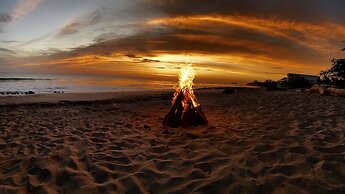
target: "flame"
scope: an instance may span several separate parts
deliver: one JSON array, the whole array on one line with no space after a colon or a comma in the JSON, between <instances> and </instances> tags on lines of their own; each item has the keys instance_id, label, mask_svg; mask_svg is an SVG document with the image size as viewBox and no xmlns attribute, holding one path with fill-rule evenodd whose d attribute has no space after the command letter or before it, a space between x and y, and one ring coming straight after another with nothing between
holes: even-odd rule
<instances>
[{"instance_id":1,"label":"flame","mask_svg":"<svg viewBox=\"0 0 345 194\"><path fill-rule=\"evenodd\" d=\"M163 123L165 126L176 127L183 126L181 127L186 127L200 125L207 125L208 121L207 121L206 117L202 111L200 104L198 104L196 97L193 90L193 81L196 75L196 73L193 68L192 63L187 63L181 70L179 74L179 83L175 90L174 96L172 101L172 105L169 110L168 114L164 117Z\"/></svg>"},{"instance_id":2,"label":"flame","mask_svg":"<svg viewBox=\"0 0 345 194\"><path fill-rule=\"evenodd\" d=\"M183 94L184 98L182 102L182 105L185 109L188 102L192 102L193 105L196 109L199 105L195 95L194 96L193 85L194 85L193 81L196 75L196 73L194 69L193 68L192 63L186 63L186 66L182 67L179 74L179 84L177 88L176 86L176 92L175 90L174 97L172 102L173 104L180 92L184 93Z\"/></svg>"}]
</instances>

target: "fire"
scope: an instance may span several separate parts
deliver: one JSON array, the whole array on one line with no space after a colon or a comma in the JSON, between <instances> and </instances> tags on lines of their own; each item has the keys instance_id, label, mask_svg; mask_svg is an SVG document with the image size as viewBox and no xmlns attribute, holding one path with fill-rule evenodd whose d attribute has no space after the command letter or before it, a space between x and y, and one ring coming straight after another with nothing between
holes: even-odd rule
<instances>
[{"instance_id":1,"label":"fire","mask_svg":"<svg viewBox=\"0 0 345 194\"><path fill-rule=\"evenodd\" d=\"M181 70L179 76L179 87L177 87L174 95L174 99L172 103L174 103L174 101L178 94L182 91L184 98L182 102L183 107L185 108L188 102L190 101L193 103L194 107L198 107L199 105L197 102L196 96L194 95L193 86L193 81L196 75L196 73L192 66L192 63L187 63Z\"/></svg>"},{"instance_id":2,"label":"fire","mask_svg":"<svg viewBox=\"0 0 345 194\"><path fill-rule=\"evenodd\" d=\"M193 90L193 81L196 75L196 73L192 66L192 63L187 63L181 70L179 76L179 83L178 87L176 87L172 102L172 104L168 113L164 119L163 124L168 126L175 127L181 126L186 127L198 125L204 125L208 122L204 114L201 109L200 105L197 100Z\"/></svg>"}]
</instances>

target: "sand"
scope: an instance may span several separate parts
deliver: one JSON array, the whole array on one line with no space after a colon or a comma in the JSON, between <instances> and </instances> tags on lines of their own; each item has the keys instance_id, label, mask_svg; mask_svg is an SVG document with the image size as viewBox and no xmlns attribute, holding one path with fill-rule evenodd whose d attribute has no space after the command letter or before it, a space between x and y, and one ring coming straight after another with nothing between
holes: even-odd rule
<instances>
[{"instance_id":1,"label":"sand","mask_svg":"<svg viewBox=\"0 0 345 194\"><path fill-rule=\"evenodd\" d=\"M76 97L65 98L60 103L56 95L53 101L42 102L49 97L36 95L27 100L18 97L0 98L0 162L0 193L192 193L345 193L345 121L344 116L345 98L290 92L270 92L255 90L242 90L235 94L223 95L219 89L207 91L196 91L198 98L209 121L208 126L200 126L186 129L180 128L175 129L162 126L162 120L170 107L171 93L155 93L107 94L112 100L98 99L94 95L92 99L85 98L81 101Z\"/></svg>"}]
</instances>

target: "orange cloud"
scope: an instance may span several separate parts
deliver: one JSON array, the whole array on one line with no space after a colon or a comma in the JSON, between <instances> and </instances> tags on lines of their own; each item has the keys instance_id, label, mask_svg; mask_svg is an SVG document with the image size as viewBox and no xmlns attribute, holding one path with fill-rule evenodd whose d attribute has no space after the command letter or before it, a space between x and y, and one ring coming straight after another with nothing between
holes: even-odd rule
<instances>
[{"instance_id":1,"label":"orange cloud","mask_svg":"<svg viewBox=\"0 0 345 194\"><path fill-rule=\"evenodd\" d=\"M189 55L197 70L199 81L205 84L213 83L224 84L231 82L239 82L243 84L253 80L278 79L290 72L316 74L326 66L334 51L334 42L345 36L345 27L334 23L317 23L296 22L269 18L234 15L194 15L181 17L159 18L150 20L136 33L126 36L102 40L97 40L88 46L80 47L65 51L60 51L49 55L32 57L28 60L23 59L19 64L35 67L42 70L70 73L117 76L135 79L174 82L178 73L178 68L189 60L184 56Z\"/></svg>"},{"instance_id":2,"label":"orange cloud","mask_svg":"<svg viewBox=\"0 0 345 194\"><path fill-rule=\"evenodd\" d=\"M215 24L237 26L265 33L274 36L286 38L308 47L325 51L334 51L333 45L328 41L333 40L338 41L345 36L345 26L334 23L325 23L315 24L274 19L270 18L263 18L243 16L235 15L236 16L210 15L200 15L196 16L182 16L170 18L166 18L154 19L147 22L150 25L158 25L173 26L177 28L195 28L199 29L202 28L207 31L218 30L211 27Z\"/></svg>"}]
</instances>

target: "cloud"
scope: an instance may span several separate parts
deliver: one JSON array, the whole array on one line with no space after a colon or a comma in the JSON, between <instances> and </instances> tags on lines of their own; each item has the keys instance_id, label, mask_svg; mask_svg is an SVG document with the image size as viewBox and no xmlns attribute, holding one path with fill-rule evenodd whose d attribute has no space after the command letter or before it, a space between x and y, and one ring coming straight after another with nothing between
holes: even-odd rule
<instances>
[{"instance_id":1,"label":"cloud","mask_svg":"<svg viewBox=\"0 0 345 194\"><path fill-rule=\"evenodd\" d=\"M132 53L129 53L127 54L124 55L130 58L139 58L137 56Z\"/></svg>"},{"instance_id":2,"label":"cloud","mask_svg":"<svg viewBox=\"0 0 345 194\"><path fill-rule=\"evenodd\" d=\"M161 62L158 60L150 59L138 56L135 55L131 53L128 53L123 55L132 59L132 60L140 63L141 62L146 63L150 63Z\"/></svg>"},{"instance_id":3,"label":"cloud","mask_svg":"<svg viewBox=\"0 0 345 194\"><path fill-rule=\"evenodd\" d=\"M25 46L38 43L39 42L41 42L50 38L61 38L78 33L84 28L87 27L91 26L95 24L101 19L101 15L99 10L92 12L89 16L85 17L78 18L78 19L68 24L57 30L43 35L27 41L20 44L17 46Z\"/></svg>"},{"instance_id":4,"label":"cloud","mask_svg":"<svg viewBox=\"0 0 345 194\"><path fill-rule=\"evenodd\" d=\"M207 42L226 44L237 45L240 47L248 47L255 48L248 54L263 50L268 50L272 56L276 52L290 54L297 50L298 52L290 56L295 57L299 53L304 53L306 57L311 57L307 54L313 51L316 53L334 52L342 37L345 37L345 26L332 23L326 23L314 24L302 22L293 22L286 20L282 20L258 17L218 15L196 15L192 16L183 16L168 18L162 18L149 21L148 24L164 27L172 30L175 34L181 38L190 40L192 39Z\"/></svg>"},{"instance_id":5,"label":"cloud","mask_svg":"<svg viewBox=\"0 0 345 194\"><path fill-rule=\"evenodd\" d=\"M345 18L343 17L343 9L345 5L345 1L341 0L326 1L322 0L302 0L304 1L296 0L283 1L269 0L243 0L239 1L219 0L215 1L203 0L145 0L148 6L152 9L160 10L170 16L187 16L205 14L235 15L234 14L258 17L270 17L278 19L283 19L293 21L318 22L333 21L333 22L345 24Z\"/></svg>"},{"instance_id":6,"label":"cloud","mask_svg":"<svg viewBox=\"0 0 345 194\"><path fill-rule=\"evenodd\" d=\"M20 44L17 45L20 46L24 46L36 43L44 40L52 36L53 33L49 33L45 34L36 38L26 41Z\"/></svg>"},{"instance_id":7,"label":"cloud","mask_svg":"<svg viewBox=\"0 0 345 194\"><path fill-rule=\"evenodd\" d=\"M11 17L15 20L19 20L21 19L35 10L41 1L42 0L20 0L14 8L11 13Z\"/></svg>"},{"instance_id":8,"label":"cloud","mask_svg":"<svg viewBox=\"0 0 345 194\"><path fill-rule=\"evenodd\" d=\"M271 37L262 33L257 33L238 28L231 29L226 28L219 32L212 35L201 30L178 29L150 28L145 31L139 33L128 37L99 42L89 46L75 48L74 50L68 51L58 51L52 54L35 58L31 57L29 61L40 64L50 63L49 69L53 70L55 66L64 66L65 70L71 67L69 70L75 72L78 67L81 69L77 72L83 72L83 69L92 69L96 70L102 67L106 64L112 65L111 69L115 68L119 70L116 64L120 64L122 71L126 71L133 63L144 64L156 64L157 67L167 66L167 64L176 65L173 61L160 60L158 55L165 54L193 54L197 53L208 57L209 61L204 64L204 69L210 69L227 70L239 73L244 70L250 68L252 72L257 68L262 72L268 65L275 66L288 66L295 63L300 64L310 63L319 53L314 50L303 47L298 48L294 42L283 38ZM225 61L220 62L215 56L225 57ZM227 32L231 32L228 37L221 35ZM290 66L286 70L294 68ZM307 68L306 64L303 68ZM174 69L170 67L167 69Z\"/></svg>"},{"instance_id":9,"label":"cloud","mask_svg":"<svg viewBox=\"0 0 345 194\"><path fill-rule=\"evenodd\" d=\"M5 43L18 43L20 41L12 40L1 40L0 42Z\"/></svg>"},{"instance_id":10,"label":"cloud","mask_svg":"<svg viewBox=\"0 0 345 194\"><path fill-rule=\"evenodd\" d=\"M12 17L8 14L0 14L0 23L4 23L12 21Z\"/></svg>"},{"instance_id":11,"label":"cloud","mask_svg":"<svg viewBox=\"0 0 345 194\"><path fill-rule=\"evenodd\" d=\"M13 54L17 53L16 52L10 49L5 48L1 48L0 46L0 53Z\"/></svg>"},{"instance_id":12,"label":"cloud","mask_svg":"<svg viewBox=\"0 0 345 194\"><path fill-rule=\"evenodd\" d=\"M12 21L14 19L8 14L1 14L0 12L0 33L4 32L3 31L2 28L2 24L8 23Z\"/></svg>"},{"instance_id":13,"label":"cloud","mask_svg":"<svg viewBox=\"0 0 345 194\"><path fill-rule=\"evenodd\" d=\"M57 33L55 37L59 38L70 35L74 34L79 33L81 29L97 24L101 19L102 18L101 14L99 10L97 10L90 15L86 17L79 18L72 22L66 25L60 29Z\"/></svg>"},{"instance_id":14,"label":"cloud","mask_svg":"<svg viewBox=\"0 0 345 194\"><path fill-rule=\"evenodd\" d=\"M317 66L328 61L331 52L338 50L339 38L345 37L345 27L341 25L342 19L333 16L330 12L338 13L338 6L343 4L340 0L325 5L319 0L313 1L307 0L302 4L296 1L283 2L269 1L261 2L246 0L239 2L232 2L221 0L214 2L203 0L184 1L180 0L162 0L156 1L146 0L145 6L154 10L161 10L166 17L150 18L147 23L142 23L135 33L122 37L107 33L97 37L107 37L93 39L94 42L87 46L76 48L71 51L59 53L60 57L80 56L92 54L99 55L112 55L113 53L130 54L135 57L165 53L186 54L191 53L233 55L239 55L249 57L260 57L272 60L285 60L297 64L313 64ZM60 30L57 37L78 33L82 28L97 23L100 18L98 13L71 23ZM301 13L309 13L313 16L308 15L302 17ZM324 13L321 18L316 19L320 13Z\"/></svg>"},{"instance_id":15,"label":"cloud","mask_svg":"<svg viewBox=\"0 0 345 194\"><path fill-rule=\"evenodd\" d=\"M69 70L75 72L94 72L100 72L105 73L105 69L112 69L112 73L120 72L135 73L136 69L127 72L126 68L132 69L131 65L135 63L145 65L150 64L156 69L166 69L171 70L176 64L172 61L166 61L158 57L163 54L177 55L188 54L205 56L205 61L199 65L204 64L203 70L210 72L222 72L226 70L234 75L251 76L257 75L279 77L284 72L317 72L322 66L327 64L330 55L325 47L330 47L337 38L343 34L343 28L338 25L325 23L321 24L300 23L268 18L258 18L245 16L203 15L193 15L195 16L160 18L148 21L145 28L141 28L137 33L125 36L103 39L96 39L94 43L88 46L78 47L68 51L57 51L48 55L30 59L40 64L49 63L49 69L54 69L54 64L60 68L65 67L65 72ZM121 73L122 77L127 73Z\"/></svg>"},{"instance_id":16,"label":"cloud","mask_svg":"<svg viewBox=\"0 0 345 194\"><path fill-rule=\"evenodd\" d=\"M222 29L218 28L220 24L204 24L206 28L199 22L199 26L188 25L188 28L184 27L172 26L168 28L157 28L153 27L131 36L99 42L89 46L77 48L69 53L75 56L89 54L108 55L114 52L127 54L128 57L136 58L141 55L153 55L161 53L182 53L227 54L258 55L274 58L282 58L306 62L320 53L312 48L307 47L285 37L278 37L267 34L263 32L249 30L240 26L223 26ZM206 29L218 29L218 30L211 32Z\"/></svg>"},{"instance_id":17,"label":"cloud","mask_svg":"<svg viewBox=\"0 0 345 194\"><path fill-rule=\"evenodd\" d=\"M344 7L344 2L336 0L326 3L320 0L290 1L276 1L272 0L258 1L249 0L235 1L219 0L215 1L201 0L144 0L131 2L139 2L135 8L120 12L121 6L114 9L110 8L102 11L98 10L85 17L76 18L52 33L31 41L36 42L50 37L71 39L70 35L87 32L90 39L89 44L66 50L51 50L44 55L24 58L14 62L33 63L48 71L62 70L66 72L97 72L118 74L135 77L137 72L147 70L146 74L153 75L150 71L153 66L154 71L164 70L169 71L178 68L178 60L180 55L195 55L202 58L201 62L197 60L197 66L212 75L212 79L222 74L225 80L229 71L232 76L253 76L257 75L277 77L289 71L305 73L316 73L323 68L339 49L340 42L345 36L344 18L340 16L343 10L338 7ZM173 56L168 60L162 56L165 55ZM91 32L86 28L91 27L96 30ZM108 25L96 25L101 22Z\"/></svg>"}]
</instances>

